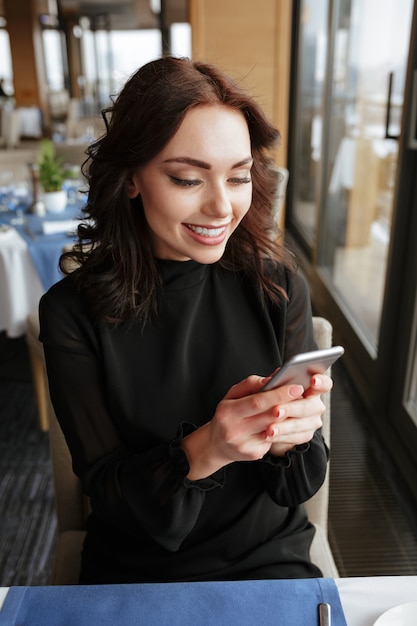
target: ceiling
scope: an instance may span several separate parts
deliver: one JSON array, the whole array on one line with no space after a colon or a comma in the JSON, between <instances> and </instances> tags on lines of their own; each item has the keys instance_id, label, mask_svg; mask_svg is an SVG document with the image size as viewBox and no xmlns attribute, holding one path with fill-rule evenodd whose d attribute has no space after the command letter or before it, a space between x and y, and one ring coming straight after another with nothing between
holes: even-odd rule
<instances>
[{"instance_id":1,"label":"ceiling","mask_svg":"<svg viewBox=\"0 0 417 626\"><path fill-rule=\"evenodd\" d=\"M111 28L115 29L157 28L159 24L158 16L153 13L150 7L150 0L58 0L61 12L64 14L91 15L105 15L109 16ZM165 23L168 25L175 22L184 22L188 21L187 0L167 0L163 1L165 16Z\"/></svg>"}]
</instances>

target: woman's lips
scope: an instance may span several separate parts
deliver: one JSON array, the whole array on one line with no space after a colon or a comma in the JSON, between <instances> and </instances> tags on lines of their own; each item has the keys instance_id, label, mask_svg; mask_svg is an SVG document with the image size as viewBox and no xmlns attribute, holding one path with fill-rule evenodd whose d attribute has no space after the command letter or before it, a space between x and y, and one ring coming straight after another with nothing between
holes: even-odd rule
<instances>
[{"instance_id":1,"label":"woman's lips","mask_svg":"<svg viewBox=\"0 0 417 626\"><path fill-rule=\"evenodd\" d=\"M224 241L224 239L228 230L228 224L220 227L201 226L190 224L183 225L186 227L189 233L193 238L195 240L206 245L215 245Z\"/></svg>"}]
</instances>

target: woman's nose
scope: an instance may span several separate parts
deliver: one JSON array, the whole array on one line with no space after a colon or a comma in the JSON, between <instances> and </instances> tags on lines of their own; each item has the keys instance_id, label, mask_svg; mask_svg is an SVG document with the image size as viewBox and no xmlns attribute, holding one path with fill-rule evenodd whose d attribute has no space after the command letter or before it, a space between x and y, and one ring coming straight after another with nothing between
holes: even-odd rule
<instances>
[{"instance_id":1,"label":"woman's nose","mask_svg":"<svg viewBox=\"0 0 417 626\"><path fill-rule=\"evenodd\" d=\"M232 212L232 208L231 201L226 190L223 185L218 185L210 190L209 194L204 205L204 211L206 214L218 217L225 217Z\"/></svg>"}]
</instances>

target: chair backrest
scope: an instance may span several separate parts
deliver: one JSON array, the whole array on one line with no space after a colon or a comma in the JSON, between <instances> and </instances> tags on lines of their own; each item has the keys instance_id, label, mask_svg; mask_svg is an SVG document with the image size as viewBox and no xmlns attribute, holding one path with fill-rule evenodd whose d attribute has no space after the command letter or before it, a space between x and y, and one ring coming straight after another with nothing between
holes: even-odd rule
<instances>
[{"instance_id":1,"label":"chair backrest","mask_svg":"<svg viewBox=\"0 0 417 626\"><path fill-rule=\"evenodd\" d=\"M308 516L311 522L322 527L327 536L328 522L329 484L329 465L328 467L326 477L322 486L316 494L310 499L305 504ZM329 348L332 344L332 326L329 321L321 317L313 317L314 338L319 349ZM323 437L330 448L330 441L331 395L331 391L321 396L326 407L322 419L323 423L322 430Z\"/></svg>"},{"instance_id":2,"label":"chair backrest","mask_svg":"<svg viewBox=\"0 0 417 626\"><path fill-rule=\"evenodd\" d=\"M58 531L60 533L70 530L81 530L85 529L89 507L88 498L83 495L80 479L74 474L72 467L72 459L67 444L51 403L49 398L48 416L49 418L49 435L54 487L55 493L55 503L57 519Z\"/></svg>"},{"instance_id":3,"label":"chair backrest","mask_svg":"<svg viewBox=\"0 0 417 626\"><path fill-rule=\"evenodd\" d=\"M283 167L279 166L275 166L274 170L275 169L277 177L277 183L275 195L275 217L277 222L279 221L282 207L285 201L288 182L289 176L289 170Z\"/></svg>"}]
</instances>

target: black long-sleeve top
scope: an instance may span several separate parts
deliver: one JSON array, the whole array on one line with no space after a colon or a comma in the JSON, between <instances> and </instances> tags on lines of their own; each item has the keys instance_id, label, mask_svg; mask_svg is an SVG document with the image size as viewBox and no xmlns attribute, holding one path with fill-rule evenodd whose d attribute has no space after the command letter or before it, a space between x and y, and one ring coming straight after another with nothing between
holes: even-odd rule
<instances>
[{"instance_id":1,"label":"black long-sleeve top","mask_svg":"<svg viewBox=\"0 0 417 626\"><path fill-rule=\"evenodd\" d=\"M301 504L316 492L325 478L328 451L319 431L311 441L280 458L267 455L260 461L232 463L209 477L194 482L187 479L188 461L179 444L182 437L212 419L217 405L232 385L251 374L268 375L289 356L314 348L308 290L303 279L277 268L276 279L288 293L288 301L276 306L263 306L250 280L239 273L224 270L218 265L201 265L195 262L157 261L164 281L159 304L159 318L143 330L138 322L115 325L93 322L69 275L51 288L40 302L41 340L44 345L52 402L71 451L74 469L91 501L92 509L84 548L81 583L95 583L309 577L321 574L309 561L308 552L314 531Z\"/></svg>"}]
</instances>

